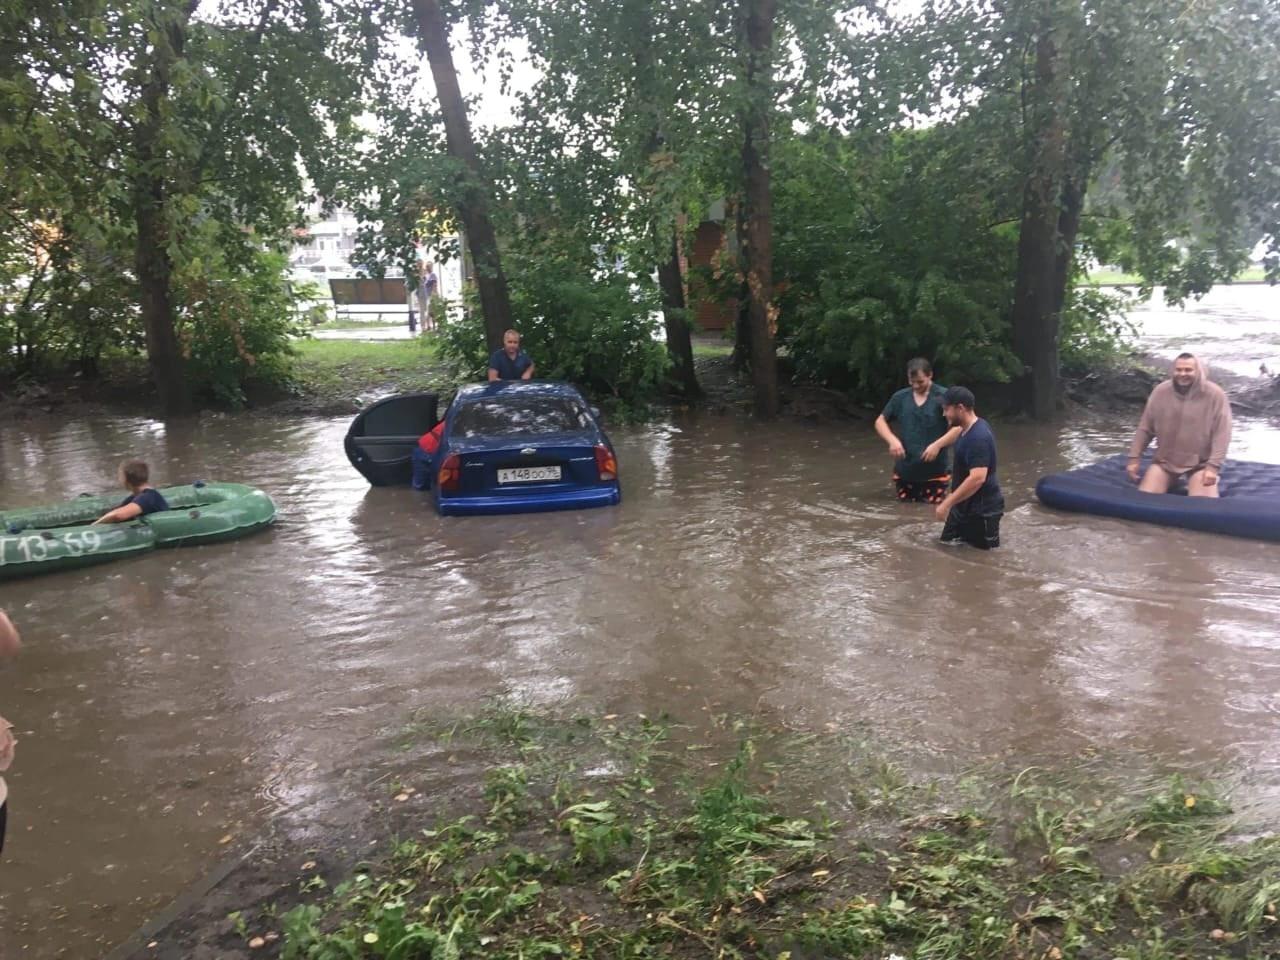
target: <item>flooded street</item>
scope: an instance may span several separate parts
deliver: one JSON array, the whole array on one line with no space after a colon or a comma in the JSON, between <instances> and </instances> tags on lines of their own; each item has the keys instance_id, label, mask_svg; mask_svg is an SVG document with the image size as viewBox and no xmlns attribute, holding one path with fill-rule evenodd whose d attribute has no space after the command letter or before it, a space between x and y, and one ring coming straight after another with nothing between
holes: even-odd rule
<instances>
[{"instance_id":1,"label":"flooded street","mask_svg":"<svg viewBox=\"0 0 1280 960\"><path fill-rule=\"evenodd\" d=\"M128 454L145 458L162 484L205 478L253 483L275 498L280 518L274 529L235 543L147 554L108 565L0 584L0 602L21 626L26 646L18 662L0 668L0 706L21 737L10 781L10 833L0 874L0 958L98 957L275 814L341 802L342 772L419 709L465 709L497 694L545 705L569 700L588 710L755 713L803 726L862 727L939 770L1003 752L1046 760L1090 749L1175 758L1188 767L1233 771L1263 818L1280 817L1280 552L1274 545L1045 510L1031 495L1037 477L1124 450L1135 424L1087 418L1054 428L996 423L1007 510L999 552L942 547L928 507L901 507L890 497L890 461L870 425L757 424L691 413L666 423L613 430L625 490L620 508L546 515L439 519L423 495L406 489L370 489L341 452L347 420L276 420L212 415L170 428L149 419L31 420L0 424L0 488L5 506L36 504L109 488L116 464ZM1262 358L1280 355L1280 291L1255 288L1185 330L1147 332L1148 343L1231 329ZM1268 421L1238 421L1232 457L1280 462L1280 435ZM1226 334L1214 340L1209 359L1257 366Z\"/></svg>"},{"instance_id":2,"label":"flooded street","mask_svg":"<svg viewBox=\"0 0 1280 960\"><path fill-rule=\"evenodd\" d=\"M1280 289L1254 284L1241 284L1215 288L1201 301L1189 300L1182 308L1166 306L1158 288L1147 303L1142 305L1130 315L1141 327L1141 345L1152 354L1170 359L1185 349L1208 361L1211 370L1219 369L1243 376L1257 376L1263 364L1272 375L1280 374Z\"/></svg>"}]
</instances>

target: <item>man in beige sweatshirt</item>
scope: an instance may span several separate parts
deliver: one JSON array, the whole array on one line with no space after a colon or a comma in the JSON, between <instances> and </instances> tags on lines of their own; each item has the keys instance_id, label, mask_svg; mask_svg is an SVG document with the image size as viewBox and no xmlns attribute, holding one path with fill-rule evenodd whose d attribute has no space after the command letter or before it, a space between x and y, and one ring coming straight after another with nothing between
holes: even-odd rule
<instances>
[{"instance_id":1,"label":"man in beige sweatshirt","mask_svg":"<svg viewBox=\"0 0 1280 960\"><path fill-rule=\"evenodd\" d=\"M1170 380L1157 384L1149 397L1128 454L1127 473L1143 493L1167 493L1175 480L1186 477L1187 493L1192 496L1219 497L1218 481L1230 440L1232 426L1230 404L1223 390L1209 380L1204 365L1191 353L1182 353L1175 359ZM1141 457L1153 438L1158 442L1152 464L1139 481Z\"/></svg>"}]
</instances>

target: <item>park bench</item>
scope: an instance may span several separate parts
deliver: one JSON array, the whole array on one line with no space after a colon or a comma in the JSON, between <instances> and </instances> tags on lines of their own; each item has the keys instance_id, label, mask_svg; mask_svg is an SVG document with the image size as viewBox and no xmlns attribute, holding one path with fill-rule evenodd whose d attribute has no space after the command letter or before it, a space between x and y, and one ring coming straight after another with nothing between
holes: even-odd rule
<instances>
[{"instance_id":1,"label":"park bench","mask_svg":"<svg viewBox=\"0 0 1280 960\"><path fill-rule=\"evenodd\" d=\"M382 321L388 316L395 318L396 322L407 321L412 331L416 326L416 315L413 305L412 291L403 278L330 278L329 284L335 310L335 320L371 320Z\"/></svg>"}]
</instances>

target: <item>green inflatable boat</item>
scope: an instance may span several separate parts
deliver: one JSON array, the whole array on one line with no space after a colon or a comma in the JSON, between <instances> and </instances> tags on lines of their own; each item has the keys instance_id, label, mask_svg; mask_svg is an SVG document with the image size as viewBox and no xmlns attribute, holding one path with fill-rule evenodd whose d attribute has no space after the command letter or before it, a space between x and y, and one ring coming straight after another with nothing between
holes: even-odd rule
<instances>
[{"instance_id":1,"label":"green inflatable boat","mask_svg":"<svg viewBox=\"0 0 1280 960\"><path fill-rule=\"evenodd\" d=\"M265 492L244 484L197 482L193 484L160 489L171 509L123 523L95 525L91 522L120 504L123 495L84 496L69 502L49 506L0 511L0 580L89 565L161 547L199 544L239 538L271 524L275 518L275 505Z\"/></svg>"}]
</instances>

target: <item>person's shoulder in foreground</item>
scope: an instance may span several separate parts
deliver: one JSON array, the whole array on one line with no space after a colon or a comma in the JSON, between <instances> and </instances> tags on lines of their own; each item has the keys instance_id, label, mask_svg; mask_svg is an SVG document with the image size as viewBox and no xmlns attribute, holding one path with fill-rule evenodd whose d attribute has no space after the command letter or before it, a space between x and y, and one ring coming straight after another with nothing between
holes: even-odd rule
<instances>
[{"instance_id":1,"label":"person's shoulder in foreground","mask_svg":"<svg viewBox=\"0 0 1280 960\"><path fill-rule=\"evenodd\" d=\"M20 640L16 629L4 611L0 608L0 659L17 654L20 645ZM12 725L0 716L0 772L7 770L13 762L17 740L12 733ZM4 846L7 812L7 786L4 779L0 776L0 851Z\"/></svg>"},{"instance_id":2,"label":"person's shoulder in foreground","mask_svg":"<svg viewBox=\"0 0 1280 960\"><path fill-rule=\"evenodd\" d=\"M16 654L20 647L20 641L19 634L5 611L0 608L0 658Z\"/></svg>"}]
</instances>

